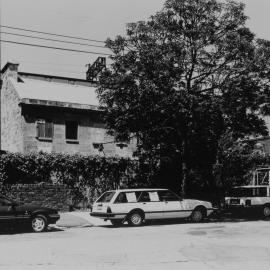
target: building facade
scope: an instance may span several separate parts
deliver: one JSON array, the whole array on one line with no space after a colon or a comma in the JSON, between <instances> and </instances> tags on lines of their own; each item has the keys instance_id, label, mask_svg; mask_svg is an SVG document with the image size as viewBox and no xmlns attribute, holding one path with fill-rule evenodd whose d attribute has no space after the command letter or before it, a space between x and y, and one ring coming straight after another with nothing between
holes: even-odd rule
<instances>
[{"instance_id":1,"label":"building facade","mask_svg":"<svg viewBox=\"0 0 270 270\"><path fill-rule=\"evenodd\" d=\"M107 135L106 130L106 126L102 119L102 110L100 110L98 101L95 90L98 86L85 80L38 74L19 72L17 63L7 63L2 70L3 87L2 85L0 105L1 105L1 150L12 152L30 153L31 152L49 152L90 155L97 155L131 157L136 148L136 142L134 139L128 143L115 144L112 136Z\"/></svg>"}]
</instances>

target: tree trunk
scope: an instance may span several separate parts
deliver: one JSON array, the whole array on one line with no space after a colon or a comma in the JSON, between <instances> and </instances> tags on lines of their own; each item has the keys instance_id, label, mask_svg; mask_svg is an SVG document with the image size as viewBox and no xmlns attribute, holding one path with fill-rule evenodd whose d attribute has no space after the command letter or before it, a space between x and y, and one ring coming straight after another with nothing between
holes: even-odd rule
<instances>
[{"instance_id":1,"label":"tree trunk","mask_svg":"<svg viewBox=\"0 0 270 270\"><path fill-rule=\"evenodd\" d=\"M182 177L181 194L184 198L186 194L186 186L187 176L187 172L186 155L186 140L184 139L182 143Z\"/></svg>"}]
</instances>

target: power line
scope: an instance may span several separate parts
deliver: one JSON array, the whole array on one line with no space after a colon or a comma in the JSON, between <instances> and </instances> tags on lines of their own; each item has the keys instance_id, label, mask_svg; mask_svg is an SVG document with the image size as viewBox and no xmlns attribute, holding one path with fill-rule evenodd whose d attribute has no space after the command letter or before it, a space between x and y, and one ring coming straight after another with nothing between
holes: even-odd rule
<instances>
[{"instance_id":1,"label":"power line","mask_svg":"<svg viewBox=\"0 0 270 270\"><path fill-rule=\"evenodd\" d=\"M98 52L89 51L79 50L65 48L49 46L33 44L29 43L18 42L7 40L5 40L1 39L0 42L12 43L13 44L29 46L36 47L51 49L66 51L76 52L92 54L100 55L111 56L111 54Z\"/></svg>"},{"instance_id":2,"label":"power line","mask_svg":"<svg viewBox=\"0 0 270 270\"><path fill-rule=\"evenodd\" d=\"M56 36L62 37L75 39L89 41L101 43L105 43L105 41L98 40L85 38L72 36L65 35L52 33L39 31L35 30L25 29L26 28L13 27L4 25L0 25L0 27L11 29L19 30L29 32L42 34Z\"/></svg>"},{"instance_id":3,"label":"power line","mask_svg":"<svg viewBox=\"0 0 270 270\"><path fill-rule=\"evenodd\" d=\"M50 41L52 41L64 43L78 45L93 47L102 48L106 49L106 47L104 46L94 45L83 43L74 42L61 40L57 39L44 38L40 37L36 37L36 36L20 34L7 32L1 31L0 33L8 35L12 35L17 36L30 38L35 39Z\"/></svg>"}]
</instances>

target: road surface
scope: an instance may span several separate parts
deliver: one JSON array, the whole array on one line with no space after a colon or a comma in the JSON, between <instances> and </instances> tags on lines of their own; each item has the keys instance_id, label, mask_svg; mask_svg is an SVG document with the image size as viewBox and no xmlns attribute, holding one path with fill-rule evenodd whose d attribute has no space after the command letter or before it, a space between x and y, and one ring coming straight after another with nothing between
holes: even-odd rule
<instances>
[{"instance_id":1,"label":"road surface","mask_svg":"<svg viewBox=\"0 0 270 270\"><path fill-rule=\"evenodd\" d=\"M92 270L107 269L111 270L156 269L177 270L194 269L204 270L215 269L238 270L242 269L263 270L270 270L270 221L248 221L246 222L228 222L195 224L189 223L176 223L168 224L160 223L134 228L126 226L117 228L108 225L104 226L79 228L72 228L61 230L54 229L44 233L18 233L10 234L4 233L0 234L0 269L7 270L55 270Z\"/></svg>"}]
</instances>

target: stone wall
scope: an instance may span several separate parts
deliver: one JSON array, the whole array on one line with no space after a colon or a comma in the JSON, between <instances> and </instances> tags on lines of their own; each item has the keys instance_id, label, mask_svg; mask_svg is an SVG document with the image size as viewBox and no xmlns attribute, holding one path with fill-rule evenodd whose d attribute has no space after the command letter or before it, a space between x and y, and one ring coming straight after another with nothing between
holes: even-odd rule
<instances>
[{"instance_id":1,"label":"stone wall","mask_svg":"<svg viewBox=\"0 0 270 270\"><path fill-rule=\"evenodd\" d=\"M106 134L106 127L101 119L100 112L79 110L72 110L64 108L40 106L27 105L22 106L23 124L23 135L24 153L35 152L41 151L50 153L52 152L74 154L110 156L131 157L136 149L136 141L132 140L127 146L122 149L113 142L114 138ZM43 140L36 137L36 121L39 119L49 119L53 121L54 135L52 140ZM78 124L78 140L74 142L67 141L65 137L65 127L66 121L76 121ZM104 147L104 151L100 152L94 147L93 143L102 143L105 142Z\"/></svg>"},{"instance_id":2,"label":"stone wall","mask_svg":"<svg viewBox=\"0 0 270 270\"><path fill-rule=\"evenodd\" d=\"M43 184L18 184L12 185L5 186L5 195L10 198L18 202L26 204L34 204L39 205L45 207L49 207L63 211L69 211L72 204L72 193L70 189L63 185Z\"/></svg>"},{"instance_id":3,"label":"stone wall","mask_svg":"<svg viewBox=\"0 0 270 270\"><path fill-rule=\"evenodd\" d=\"M13 152L23 152L23 142L22 123L21 108L19 105L19 98L12 84L7 80L4 84L1 93L1 144L2 150Z\"/></svg>"}]
</instances>

